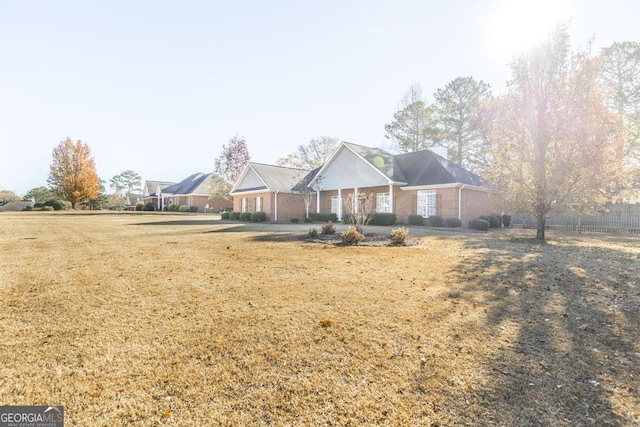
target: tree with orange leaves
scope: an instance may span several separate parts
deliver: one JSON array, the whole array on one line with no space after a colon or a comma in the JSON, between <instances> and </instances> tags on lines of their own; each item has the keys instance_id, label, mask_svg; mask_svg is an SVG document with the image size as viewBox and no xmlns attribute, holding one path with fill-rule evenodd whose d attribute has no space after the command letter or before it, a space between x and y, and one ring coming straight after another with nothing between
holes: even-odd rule
<instances>
[{"instance_id":1,"label":"tree with orange leaves","mask_svg":"<svg viewBox=\"0 0 640 427\"><path fill-rule=\"evenodd\" d=\"M60 197L70 202L73 208L79 203L86 202L97 197L100 190L99 178L97 174L94 160L91 156L91 151L89 146L79 140L74 144L69 137L66 140L61 142L53 151L53 161L50 167L50 171L48 181L53 191Z\"/></svg>"}]
</instances>

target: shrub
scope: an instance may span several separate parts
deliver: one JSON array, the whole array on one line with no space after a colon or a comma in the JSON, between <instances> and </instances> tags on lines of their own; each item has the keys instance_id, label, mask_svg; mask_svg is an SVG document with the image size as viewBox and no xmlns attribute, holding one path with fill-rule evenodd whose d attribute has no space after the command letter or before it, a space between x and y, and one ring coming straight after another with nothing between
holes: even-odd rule
<instances>
[{"instance_id":1,"label":"shrub","mask_svg":"<svg viewBox=\"0 0 640 427\"><path fill-rule=\"evenodd\" d=\"M141 202L140 202L136 204L135 209L137 211L142 211L144 207L144 204Z\"/></svg>"},{"instance_id":2,"label":"shrub","mask_svg":"<svg viewBox=\"0 0 640 427\"><path fill-rule=\"evenodd\" d=\"M421 215L417 215L413 214L414 215L409 215L408 219L409 225L423 225L424 223L424 219Z\"/></svg>"},{"instance_id":3,"label":"shrub","mask_svg":"<svg viewBox=\"0 0 640 427\"><path fill-rule=\"evenodd\" d=\"M488 231L490 225L488 221L483 219L477 218L479 219L473 219L469 221L469 228L476 230L487 231Z\"/></svg>"},{"instance_id":4,"label":"shrub","mask_svg":"<svg viewBox=\"0 0 640 427\"><path fill-rule=\"evenodd\" d=\"M198 211L198 207L196 206L193 206L189 207L188 211L191 212L196 212Z\"/></svg>"},{"instance_id":5,"label":"shrub","mask_svg":"<svg viewBox=\"0 0 640 427\"><path fill-rule=\"evenodd\" d=\"M230 219L235 220L239 220L240 218L241 213L239 212L234 211L230 212Z\"/></svg>"},{"instance_id":6,"label":"shrub","mask_svg":"<svg viewBox=\"0 0 640 427\"><path fill-rule=\"evenodd\" d=\"M50 199L45 202L44 205L52 207L55 211L61 210L65 210L67 209L66 202L60 200L54 199Z\"/></svg>"},{"instance_id":7,"label":"shrub","mask_svg":"<svg viewBox=\"0 0 640 427\"><path fill-rule=\"evenodd\" d=\"M299 223L299 219L297 218L291 218L290 221L292 223Z\"/></svg>"},{"instance_id":8,"label":"shrub","mask_svg":"<svg viewBox=\"0 0 640 427\"><path fill-rule=\"evenodd\" d=\"M333 213L311 213L310 216L313 220L313 221L320 222L337 222L337 214Z\"/></svg>"},{"instance_id":9,"label":"shrub","mask_svg":"<svg viewBox=\"0 0 640 427\"><path fill-rule=\"evenodd\" d=\"M309 217L305 217L304 220L305 223L311 223L313 222L313 218Z\"/></svg>"},{"instance_id":10,"label":"shrub","mask_svg":"<svg viewBox=\"0 0 640 427\"><path fill-rule=\"evenodd\" d=\"M396 214L392 213L375 213L371 215L369 225L387 226L393 225L397 219Z\"/></svg>"},{"instance_id":11,"label":"shrub","mask_svg":"<svg viewBox=\"0 0 640 427\"><path fill-rule=\"evenodd\" d=\"M231 212L225 211L224 210L221 214L221 219L224 220L229 220Z\"/></svg>"},{"instance_id":12,"label":"shrub","mask_svg":"<svg viewBox=\"0 0 640 427\"><path fill-rule=\"evenodd\" d=\"M311 237L314 238L318 236L318 230L315 228L311 228L313 229L310 229L308 234L310 238Z\"/></svg>"},{"instance_id":13,"label":"shrub","mask_svg":"<svg viewBox=\"0 0 640 427\"><path fill-rule=\"evenodd\" d=\"M438 215L432 215L427 218L427 222L429 226L436 227L444 227L444 220L442 216Z\"/></svg>"},{"instance_id":14,"label":"shrub","mask_svg":"<svg viewBox=\"0 0 640 427\"><path fill-rule=\"evenodd\" d=\"M392 243L398 245L405 245L409 237L409 232L406 228L402 227L401 228L393 229L391 233L391 239Z\"/></svg>"},{"instance_id":15,"label":"shrub","mask_svg":"<svg viewBox=\"0 0 640 427\"><path fill-rule=\"evenodd\" d=\"M149 202L150 203L145 204L143 208L144 211L155 211L155 205L154 207L153 203Z\"/></svg>"},{"instance_id":16,"label":"shrub","mask_svg":"<svg viewBox=\"0 0 640 427\"><path fill-rule=\"evenodd\" d=\"M178 211L181 212L186 212L188 211L188 207L185 205L181 205L178 207Z\"/></svg>"},{"instance_id":17,"label":"shrub","mask_svg":"<svg viewBox=\"0 0 640 427\"><path fill-rule=\"evenodd\" d=\"M171 212L175 212L178 211L178 206L174 204L169 204L167 208L167 211Z\"/></svg>"},{"instance_id":18,"label":"shrub","mask_svg":"<svg viewBox=\"0 0 640 427\"><path fill-rule=\"evenodd\" d=\"M354 226L349 226L346 231L341 233L341 241L346 244L351 245L356 245L364 239L364 235Z\"/></svg>"},{"instance_id":19,"label":"shrub","mask_svg":"<svg viewBox=\"0 0 640 427\"><path fill-rule=\"evenodd\" d=\"M506 214L502 216L503 223L504 227L510 227L511 225L512 218L511 215L506 215Z\"/></svg>"},{"instance_id":20,"label":"shrub","mask_svg":"<svg viewBox=\"0 0 640 427\"><path fill-rule=\"evenodd\" d=\"M55 209L51 206L43 206L42 210L45 211L54 211Z\"/></svg>"},{"instance_id":21,"label":"shrub","mask_svg":"<svg viewBox=\"0 0 640 427\"><path fill-rule=\"evenodd\" d=\"M490 228L496 228L500 227L502 223L502 219L500 215L486 215L484 216L480 216L480 219L482 219L488 222Z\"/></svg>"},{"instance_id":22,"label":"shrub","mask_svg":"<svg viewBox=\"0 0 640 427\"><path fill-rule=\"evenodd\" d=\"M449 228L459 228L462 226L461 221L460 219L454 217L450 217L445 219L445 226Z\"/></svg>"},{"instance_id":23,"label":"shrub","mask_svg":"<svg viewBox=\"0 0 640 427\"><path fill-rule=\"evenodd\" d=\"M328 222L322 226L321 233L324 235L329 235L337 233L335 227L331 221Z\"/></svg>"},{"instance_id":24,"label":"shrub","mask_svg":"<svg viewBox=\"0 0 640 427\"><path fill-rule=\"evenodd\" d=\"M258 211L259 212L255 212L251 213L250 220L253 222L264 222L267 220L267 216L266 212Z\"/></svg>"},{"instance_id":25,"label":"shrub","mask_svg":"<svg viewBox=\"0 0 640 427\"><path fill-rule=\"evenodd\" d=\"M239 219L242 221L247 221L247 222L251 220L251 212L241 212L239 216Z\"/></svg>"}]
</instances>

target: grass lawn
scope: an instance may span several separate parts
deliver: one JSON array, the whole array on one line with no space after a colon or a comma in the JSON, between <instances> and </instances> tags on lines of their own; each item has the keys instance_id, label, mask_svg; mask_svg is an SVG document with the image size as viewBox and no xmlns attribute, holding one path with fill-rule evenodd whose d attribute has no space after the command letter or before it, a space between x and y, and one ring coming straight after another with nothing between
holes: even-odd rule
<instances>
[{"instance_id":1,"label":"grass lawn","mask_svg":"<svg viewBox=\"0 0 640 427\"><path fill-rule=\"evenodd\" d=\"M411 229L420 244L406 247L344 247L302 241L309 227L229 224L202 215L140 214L87 215L27 212L0 214L0 405L64 405L67 426L118 425L373 425L640 426L640 237L549 233L546 245L533 241L534 232L458 233Z\"/></svg>"}]
</instances>

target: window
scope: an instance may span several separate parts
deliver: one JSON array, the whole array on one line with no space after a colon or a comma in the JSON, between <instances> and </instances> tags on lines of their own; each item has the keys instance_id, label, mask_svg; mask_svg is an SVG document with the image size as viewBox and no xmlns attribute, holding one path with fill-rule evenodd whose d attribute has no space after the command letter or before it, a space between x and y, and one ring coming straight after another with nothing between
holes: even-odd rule
<instances>
[{"instance_id":1,"label":"window","mask_svg":"<svg viewBox=\"0 0 640 427\"><path fill-rule=\"evenodd\" d=\"M423 190L417 192L417 214L425 218L436 214L436 191L432 190Z\"/></svg>"},{"instance_id":2,"label":"window","mask_svg":"<svg viewBox=\"0 0 640 427\"><path fill-rule=\"evenodd\" d=\"M242 198L241 201L241 212L246 212L247 204L247 200L246 198Z\"/></svg>"},{"instance_id":3,"label":"window","mask_svg":"<svg viewBox=\"0 0 640 427\"><path fill-rule=\"evenodd\" d=\"M262 210L261 203L261 197L256 197L255 204L255 210L256 212L260 212Z\"/></svg>"},{"instance_id":4,"label":"window","mask_svg":"<svg viewBox=\"0 0 640 427\"><path fill-rule=\"evenodd\" d=\"M379 213L391 213L391 209L390 202L389 193L377 193L376 196L376 212Z\"/></svg>"}]
</instances>

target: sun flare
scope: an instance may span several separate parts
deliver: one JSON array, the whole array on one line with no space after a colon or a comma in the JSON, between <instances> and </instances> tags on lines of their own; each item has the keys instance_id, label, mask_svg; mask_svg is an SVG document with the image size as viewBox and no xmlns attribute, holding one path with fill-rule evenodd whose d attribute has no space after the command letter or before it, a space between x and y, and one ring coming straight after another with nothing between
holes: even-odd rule
<instances>
[{"instance_id":1,"label":"sun flare","mask_svg":"<svg viewBox=\"0 0 640 427\"><path fill-rule=\"evenodd\" d=\"M562 21L568 21L572 18L570 0L496 0L489 13L487 21L488 48L495 56L500 58L511 57L522 51L526 50L540 42L549 34L555 24Z\"/></svg>"}]
</instances>

